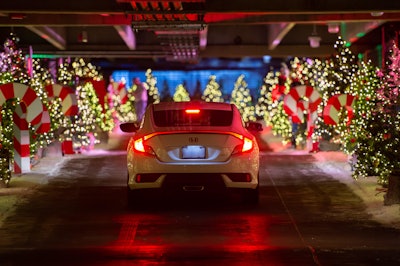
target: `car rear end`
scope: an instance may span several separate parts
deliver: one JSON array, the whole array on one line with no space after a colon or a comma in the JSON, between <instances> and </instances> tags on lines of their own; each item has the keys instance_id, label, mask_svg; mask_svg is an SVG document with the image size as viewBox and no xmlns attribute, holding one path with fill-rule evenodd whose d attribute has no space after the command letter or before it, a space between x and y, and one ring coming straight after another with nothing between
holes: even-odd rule
<instances>
[{"instance_id":1,"label":"car rear end","mask_svg":"<svg viewBox=\"0 0 400 266\"><path fill-rule=\"evenodd\" d=\"M137 132L128 145L128 186L131 191L146 189L155 189L172 190L188 192L211 192L229 189L242 189L258 195L258 180L259 158L258 146L253 137L243 126L239 111L234 105L218 103L188 102L186 103L165 103L153 105L148 108L142 126Z\"/></svg>"}]
</instances>

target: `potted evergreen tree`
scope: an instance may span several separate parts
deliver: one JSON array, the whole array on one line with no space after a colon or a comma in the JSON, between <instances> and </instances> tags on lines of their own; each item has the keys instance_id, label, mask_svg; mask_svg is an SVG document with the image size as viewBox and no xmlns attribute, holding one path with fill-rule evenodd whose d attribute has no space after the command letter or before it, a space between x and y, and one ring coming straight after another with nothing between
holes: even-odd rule
<instances>
[{"instance_id":1,"label":"potted evergreen tree","mask_svg":"<svg viewBox=\"0 0 400 266\"><path fill-rule=\"evenodd\" d=\"M382 81L382 85L378 88L371 114L367 119L364 130L366 133L364 138L356 140L359 142L355 151L358 159L355 169L355 173L374 175L378 176L378 182L387 188L387 192L384 199L384 205L390 205L400 203L400 96L399 92L400 88L400 50L394 42L387 62L386 68L377 72Z\"/></svg>"}]
</instances>

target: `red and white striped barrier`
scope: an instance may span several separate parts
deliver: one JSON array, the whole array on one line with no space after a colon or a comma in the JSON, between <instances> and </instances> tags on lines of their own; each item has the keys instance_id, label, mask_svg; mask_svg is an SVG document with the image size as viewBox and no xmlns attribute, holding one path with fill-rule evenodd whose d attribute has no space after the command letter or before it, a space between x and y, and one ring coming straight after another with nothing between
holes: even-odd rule
<instances>
[{"instance_id":1,"label":"red and white striped barrier","mask_svg":"<svg viewBox=\"0 0 400 266\"><path fill-rule=\"evenodd\" d=\"M13 114L13 122L14 120L13 128L13 132L14 136L13 140L14 148L14 172L19 173L30 172L30 141L29 124L27 121L26 116L27 112L27 108L25 104L19 104L16 108Z\"/></svg>"},{"instance_id":2,"label":"red and white striped barrier","mask_svg":"<svg viewBox=\"0 0 400 266\"><path fill-rule=\"evenodd\" d=\"M58 96L61 100L62 113L66 116L73 116L78 114L78 108L77 99L75 91L71 88L67 86L63 86L58 84L50 84L45 87L48 95L49 99L52 99ZM74 154L73 147L73 143L71 140L67 140L62 143L61 147L63 154Z\"/></svg>"},{"instance_id":3,"label":"red and white striped barrier","mask_svg":"<svg viewBox=\"0 0 400 266\"><path fill-rule=\"evenodd\" d=\"M73 116L77 114L78 114L78 107L77 102L76 95L73 89L69 87L60 85L58 84L50 84L45 87L46 90L48 95L49 99L53 99L54 97L58 97L61 99L62 113L66 116Z\"/></svg>"},{"instance_id":4,"label":"red and white striped barrier","mask_svg":"<svg viewBox=\"0 0 400 266\"><path fill-rule=\"evenodd\" d=\"M49 132L51 128L51 123L50 116L46 107L46 106L43 105L43 111L41 120L38 124L34 125L35 132L38 134Z\"/></svg>"},{"instance_id":5,"label":"red and white striped barrier","mask_svg":"<svg viewBox=\"0 0 400 266\"><path fill-rule=\"evenodd\" d=\"M348 123L350 123L353 116L353 106L355 102L355 96L347 94L336 94L329 98L327 104L324 108L323 113L324 122L329 125L337 125L339 121L339 113L342 108L346 108L347 109L348 117Z\"/></svg>"},{"instance_id":6,"label":"red and white striped barrier","mask_svg":"<svg viewBox=\"0 0 400 266\"><path fill-rule=\"evenodd\" d=\"M312 140L312 137L314 129L314 124L318 117L318 112L317 114L318 107L322 100L319 92L310 86L303 85L299 85L292 88L289 92L284 98L284 104L283 106L286 113L292 118L292 122L297 123L302 123L304 119L304 112L308 113L307 126L307 139ZM315 151L319 150L318 146L318 142L312 143L312 149L309 151Z\"/></svg>"},{"instance_id":7,"label":"red and white striped barrier","mask_svg":"<svg viewBox=\"0 0 400 266\"><path fill-rule=\"evenodd\" d=\"M50 130L50 119L48 113L46 114L47 110L34 90L26 85L18 83L9 83L0 85L0 106L10 99L16 98L20 99L21 103L16 109L13 115L14 123L14 172L17 173L30 172L30 150L29 146L30 142L29 131L29 123L34 126L36 126L36 131L42 133Z\"/></svg>"},{"instance_id":8,"label":"red and white striped barrier","mask_svg":"<svg viewBox=\"0 0 400 266\"><path fill-rule=\"evenodd\" d=\"M35 91L26 85L18 83L8 83L6 84L0 85L0 105L2 105L5 101L9 99L18 98L26 104L27 108L26 120L30 123L34 125L40 122L42 117L43 108L43 104L40 99L37 95Z\"/></svg>"},{"instance_id":9,"label":"red and white striped barrier","mask_svg":"<svg viewBox=\"0 0 400 266\"><path fill-rule=\"evenodd\" d=\"M125 104L128 100L129 98L127 90L125 87L125 84L118 82L113 82L114 95L117 97L118 97L119 104Z\"/></svg>"},{"instance_id":10,"label":"red and white striped barrier","mask_svg":"<svg viewBox=\"0 0 400 266\"><path fill-rule=\"evenodd\" d=\"M285 95L284 100L284 104L283 106L286 113L291 117L293 122L297 123L301 123L304 119L304 112L307 112L309 116L309 121L315 122L317 116L317 112L318 106L322 100L320 95L318 91L313 88L314 87L304 85L300 85L292 88L289 93Z\"/></svg>"},{"instance_id":11,"label":"red and white striped barrier","mask_svg":"<svg viewBox=\"0 0 400 266\"><path fill-rule=\"evenodd\" d=\"M276 84L271 93L271 97L273 102L281 98L282 95L284 95L286 88L286 87L287 86L283 85Z\"/></svg>"}]
</instances>

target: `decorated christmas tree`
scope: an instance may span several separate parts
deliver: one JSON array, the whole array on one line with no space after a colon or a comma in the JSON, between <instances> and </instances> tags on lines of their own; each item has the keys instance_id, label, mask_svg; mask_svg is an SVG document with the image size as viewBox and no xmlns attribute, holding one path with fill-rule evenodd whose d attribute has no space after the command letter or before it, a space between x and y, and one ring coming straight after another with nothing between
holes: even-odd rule
<instances>
[{"instance_id":1,"label":"decorated christmas tree","mask_svg":"<svg viewBox=\"0 0 400 266\"><path fill-rule=\"evenodd\" d=\"M400 111L400 50L394 42L390 52L389 58L385 69L377 74L382 78L381 86L377 88L377 92L376 99L371 99L374 103L371 115L366 116L364 125L365 129L364 133L366 137L357 139L357 146L355 150L357 157L357 162L355 166L355 175L363 176L372 174L378 176L378 182L389 187L385 199L385 203L389 205L395 203L400 203Z\"/></svg>"},{"instance_id":2,"label":"decorated christmas tree","mask_svg":"<svg viewBox=\"0 0 400 266\"><path fill-rule=\"evenodd\" d=\"M1 108L0 133L0 183L7 185L11 178L11 168L12 162L13 140L12 135L13 137L13 118L12 120L13 113L16 107L16 101L6 101Z\"/></svg>"},{"instance_id":3,"label":"decorated christmas tree","mask_svg":"<svg viewBox=\"0 0 400 266\"><path fill-rule=\"evenodd\" d=\"M328 127L325 123L322 115L324 107L329 99L329 93L326 93L331 84L328 78L330 75L330 71L328 71L330 60L310 59L308 57L306 66L308 67L307 74L307 83L305 84L312 86L315 90L319 92L322 98L322 102L318 107L317 113L319 114L314 124L314 128L313 133L311 137L313 142L318 142L324 139L331 139L332 134L331 133L332 129Z\"/></svg>"},{"instance_id":4,"label":"decorated christmas tree","mask_svg":"<svg viewBox=\"0 0 400 266\"><path fill-rule=\"evenodd\" d=\"M346 41L345 41L339 36L334 46L336 52L333 58L332 58L330 66L332 67L328 73L329 74L328 79L330 82L330 86L326 90L327 97L337 93L344 93L349 87L351 83L358 68L358 61L355 55L351 51Z\"/></svg>"},{"instance_id":5,"label":"decorated christmas tree","mask_svg":"<svg viewBox=\"0 0 400 266\"><path fill-rule=\"evenodd\" d=\"M74 88L76 87L76 83L74 70L69 60L65 60L58 66L57 71L57 77L56 82L57 84L69 86L69 87Z\"/></svg>"},{"instance_id":6,"label":"decorated christmas tree","mask_svg":"<svg viewBox=\"0 0 400 266\"><path fill-rule=\"evenodd\" d=\"M59 128L55 130L55 134L60 141L72 141L76 139L75 134L80 131L76 129L79 126L75 123L79 117L75 116L63 116L61 124ZM74 71L72 66L69 60L65 60L57 67L57 75L55 83L63 86L67 86L76 91L76 80ZM56 98L50 106L50 110L51 109L55 108L59 110L60 106L56 103L61 100Z\"/></svg>"},{"instance_id":7,"label":"decorated christmas tree","mask_svg":"<svg viewBox=\"0 0 400 266\"><path fill-rule=\"evenodd\" d=\"M102 79L102 75L96 66L86 60L82 58L75 58L75 59L72 63L73 72L74 76L79 78L82 83L82 79L87 81L91 79Z\"/></svg>"},{"instance_id":8,"label":"decorated christmas tree","mask_svg":"<svg viewBox=\"0 0 400 266\"><path fill-rule=\"evenodd\" d=\"M136 115L134 104L134 97L130 87L128 94L128 90L126 87L126 80L122 79L118 82L111 79L108 89L110 105L110 109L113 119L115 123L124 122L128 122L135 121Z\"/></svg>"},{"instance_id":9,"label":"decorated christmas tree","mask_svg":"<svg viewBox=\"0 0 400 266\"><path fill-rule=\"evenodd\" d=\"M240 75L237 79L235 83L234 88L231 94L231 103L235 104L239 110L243 119L245 122L254 121L256 120L255 115L255 108L252 101L252 97L249 90L247 82L245 81L245 77L244 75Z\"/></svg>"},{"instance_id":10,"label":"decorated christmas tree","mask_svg":"<svg viewBox=\"0 0 400 266\"><path fill-rule=\"evenodd\" d=\"M71 63L65 60L59 67L57 73L57 83L61 85L65 85L75 89L76 91L77 101L79 113L76 116L64 118L62 130L63 140L72 140L77 147L92 147L94 143L98 142L97 138L97 133L100 131L111 131L115 125L111 114L111 110L104 110L105 104L100 104L100 100L92 83L93 80L101 79L102 77L96 67L82 59L76 59Z\"/></svg>"},{"instance_id":11,"label":"decorated christmas tree","mask_svg":"<svg viewBox=\"0 0 400 266\"><path fill-rule=\"evenodd\" d=\"M267 125L270 125L271 120L270 118L270 114L268 110L268 107L272 105L272 99L271 95L273 87L278 83L278 79L273 69L271 69L264 78L263 81L264 81L262 87L261 87L259 95L255 109L257 117L263 118Z\"/></svg>"},{"instance_id":12,"label":"decorated christmas tree","mask_svg":"<svg viewBox=\"0 0 400 266\"><path fill-rule=\"evenodd\" d=\"M183 84L180 84L176 87L175 92L173 96L173 100L176 102L179 102L190 101L190 96L187 90Z\"/></svg>"},{"instance_id":13,"label":"decorated christmas tree","mask_svg":"<svg viewBox=\"0 0 400 266\"><path fill-rule=\"evenodd\" d=\"M87 82L82 85L77 86L77 101L79 110L79 114L75 117L74 126L71 130L73 134L73 140L76 145L81 148L90 148L96 143L97 129L100 122L101 118L102 109L95 91L93 85Z\"/></svg>"},{"instance_id":14,"label":"decorated christmas tree","mask_svg":"<svg viewBox=\"0 0 400 266\"><path fill-rule=\"evenodd\" d=\"M322 102L320 108L324 109L330 98L335 95L348 93L351 94L350 87L358 68L358 61L355 55L350 50L346 41L345 41L339 36L334 46L335 50L335 54L328 60L324 62L322 70L326 72L326 74L319 74L317 77L320 82L317 86L322 98ZM320 138L342 145L343 135L347 133L348 129L348 117L347 108L342 108L338 123L334 125L327 125L320 116L316 123L315 134Z\"/></svg>"},{"instance_id":15,"label":"decorated christmas tree","mask_svg":"<svg viewBox=\"0 0 400 266\"><path fill-rule=\"evenodd\" d=\"M19 37L12 33L6 40L4 44L4 53L1 60L0 67L2 74L2 79L5 80L10 78L11 75L12 81L15 82L28 85L30 80L26 66L26 61L22 49L18 48Z\"/></svg>"},{"instance_id":16,"label":"decorated christmas tree","mask_svg":"<svg viewBox=\"0 0 400 266\"><path fill-rule=\"evenodd\" d=\"M289 81L287 77L289 73L287 68L285 64L282 64L280 71L273 70L269 71L264 79L257 105L256 104L257 115L262 116L267 126L271 126L273 134L283 137L285 143L291 136L291 126L288 115L284 112L283 105L283 98L285 94L290 90Z\"/></svg>"},{"instance_id":17,"label":"decorated christmas tree","mask_svg":"<svg viewBox=\"0 0 400 266\"><path fill-rule=\"evenodd\" d=\"M106 104L106 100L105 87L103 87L103 77L101 73L97 67L83 58L76 58L72 64L74 76L80 85L93 87L94 93L91 99L92 106L91 107L96 115L96 124L99 131L107 132L111 131L114 127L114 121L112 117L112 111L108 108L108 104ZM100 84L100 88L96 89L95 84ZM85 84L87 83L92 83L89 85Z\"/></svg>"},{"instance_id":18,"label":"decorated christmas tree","mask_svg":"<svg viewBox=\"0 0 400 266\"><path fill-rule=\"evenodd\" d=\"M154 76L151 69L148 69L146 72L146 82L148 94L148 104L155 103L159 103L160 101L160 95L157 86L157 78L155 77Z\"/></svg>"},{"instance_id":19,"label":"decorated christmas tree","mask_svg":"<svg viewBox=\"0 0 400 266\"><path fill-rule=\"evenodd\" d=\"M293 124L292 134L297 136L294 139L292 136L292 144L296 144L307 145L311 152L316 152L320 150L319 143L324 137L331 138L331 131L334 129L327 127L322 116L324 107L330 96L325 97L325 103L323 103L321 95L330 90L328 86L334 84L328 81L327 77L332 75L332 71L327 71L327 62L330 61L308 58L294 58L291 62L290 76L291 84L291 88L303 93L298 100L298 107L303 108L304 120L296 125ZM304 94L302 88L306 88L306 92Z\"/></svg>"},{"instance_id":20,"label":"decorated christmas tree","mask_svg":"<svg viewBox=\"0 0 400 266\"><path fill-rule=\"evenodd\" d=\"M400 113L400 52L397 45L394 42L385 69L378 71L378 75L381 79L381 82L369 77L373 75L364 75L363 83L364 92L359 99L361 107L358 113L362 120L361 122L357 122L357 116L353 124L359 132L349 134L349 138L353 137L355 144L354 152L356 159L353 176L356 178L373 175L378 177L378 183L388 188L385 198L385 204L388 205L400 203ZM367 73L372 73L374 69L366 68ZM370 92L374 86L376 93Z\"/></svg>"},{"instance_id":21,"label":"decorated christmas tree","mask_svg":"<svg viewBox=\"0 0 400 266\"><path fill-rule=\"evenodd\" d=\"M308 60L307 58L302 58L294 57L290 62L290 72L289 76L292 82L293 83L297 83L300 85L311 85L309 80L312 80L312 75L310 78L310 70Z\"/></svg>"},{"instance_id":22,"label":"decorated christmas tree","mask_svg":"<svg viewBox=\"0 0 400 266\"><path fill-rule=\"evenodd\" d=\"M13 162L13 154L14 146L13 142L14 136L13 124L14 126L13 114L20 102L21 99L14 98L6 100L0 108L1 112L0 123L0 147L1 145L0 160L1 165L0 174L0 181L7 184L11 177L11 171L10 167ZM30 79L25 64L25 59L22 50L18 48L19 39L15 34L11 33L9 37L5 41L3 47L3 51L0 56L0 84L4 84L14 82L29 85Z\"/></svg>"},{"instance_id":23,"label":"decorated christmas tree","mask_svg":"<svg viewBox=\"0 0 400 266\"><path fill-rule=\"evenodd\" d=\"M202 97L203 100L209 102L223 102L222 93L220 89L220 85L217 83L215 75L211 75L204 91Z\"/></svg>"},{"instance_id":24,"label":"decorated christmas tree","mask_svg":"<svg viewBox=\"0 0 400 266\"><path fill-rule=\"evenodd\" d=\"M372 110L374 110L377 98L376 89L382 86L381 81L377 75L378 69L369 62L364 62L362 61L353 81L350 86L350 91L357 96L352 109L353 116L348 126L348 130L343 135L343 150L348 154L355 154L358 159L359 163L355 165L354 177L362 176L375 175L374 170L374 162L369 159L374 158L373 152L370 148L370 141L374 138L369 131L371 130L370 126L375 126L376 122L372 123L375 125L369 125L373 120L373 114Z\"/></svg>"},{"instance_id":25,"label":"decorated christmas tree","mask_svg":"<svg viewBox=\"0 0 400 266\"><path fill-rule=\"evenodd\" d=\"M41 60L37 59L32 59L31 64L31 72L30 87L33 88L36 93L40 98L47 109L48 113L50 117L51 125L50 131L38 134L33 131L31 135L32 137L30 143L31 150L31 154L33 155L42 148L45 147L53 141L58 138L59 134L53 134L62 126L64 116L61 110L62 109L61 102L60 98L49 100L48 95L45 89L46 86L53 83L52 77L48 69L42 65Z\"/></svg>"}]
</instances>

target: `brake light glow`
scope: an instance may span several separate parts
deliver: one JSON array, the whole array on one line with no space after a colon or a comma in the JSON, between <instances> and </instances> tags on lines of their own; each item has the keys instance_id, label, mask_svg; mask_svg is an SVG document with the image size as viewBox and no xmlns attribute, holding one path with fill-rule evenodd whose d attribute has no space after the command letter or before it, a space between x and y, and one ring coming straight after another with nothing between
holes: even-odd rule
<instances>
[{"instance_id":1,"label":"brake light glow","mask_svg":"<svg viewBox=\"0 0 400 266\"><path fill-rule=\"evenodd\" d=\"M242 152L244 152L251 151L253 148L253 141L245 137L244 137L243 141Z\"/></svg>"},{"instance_id":2,"label":"brake light glow","mask_svg":"<svg viewBox=\"0 0 400 266\"><path fill-rule=\"evenodd\" d=\"M134 141L134 149L137 151L142 152L146 152L143 142L143 138L141 138Z\"/></svg>"},{"instance_id":3,"label":"brake light glow","mask_svg":"<svg viewBox=\"0 0 400 266\"><path fill-rule=\"evenodd\" d=\"M146 135L135 140L134 139L133 146L133 150L137 152L144 153L151 155L155 155L153 148L145 144L146 141L154 137L159 135L180 134L190 133L192 134L195 132L179 131L170 132L166 131L168 132L156 132ZM240 134L233 132L224 132L224 134L232 135L233 136L241 140L242 142L240 145L236 146L232 153L233 154L243 153L248 152L253 150L254 146L253 140L250 139ZM216 133L213 131L200 131L196 133ZM187 111L189 110L184 110Z\"/></svg>"},{"instance_id":4,"label":"brake light glow","mask_svg":"<svg viewBox=\"0 0 400 266\"><path fill-rule=\"evenodd\" d=\"M243 141L240 145L236 146L232 153L233 155L237 154L246 153L244 152L249 152L254 149L254 144L252 140L241 135L237 134L235 134L236 137Z\"/></svg>"},{"instance_id":5,"label":"brake light glow","mask_svg":"<svg viewBox=\"0 0 400 266\"><path fill-rule=\"evenodd\" d=\"M199 114L200 113L200 109L186 109L185 112L187 114Z\"/></svg>"},{"instance_id":6,"label":"brake light glow","mask_svg":"<svg viewBox=\"0 0 400 266\"><path fill-rule=\"evenodd\" d=\"M133 143L132 147L133 151L150 155L155 155L155 153L151 146L146 145L145 142L148 138L147 136L140 138L133 141Z\"/></svg>"}]
</instances>

